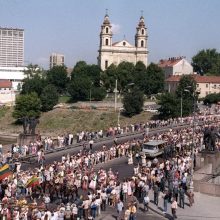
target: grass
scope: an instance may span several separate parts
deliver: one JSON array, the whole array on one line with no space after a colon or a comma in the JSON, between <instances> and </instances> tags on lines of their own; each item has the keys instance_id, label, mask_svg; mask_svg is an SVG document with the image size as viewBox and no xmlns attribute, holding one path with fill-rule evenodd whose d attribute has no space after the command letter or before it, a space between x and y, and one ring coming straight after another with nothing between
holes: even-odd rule
<instances>
[{"instance_id":1,"label":"grass","mask_svg":"<svg viewBox=\"0 0 220 220\"><path fill-rule=\"evenodd\" d=\"M117 125L118 113L113 112L109 111L91 110L66 109L65 109L55 109L49 112L42 113L39 124L36 129L37 133L39 131L41 135L48 135L55 136L69 132L75 133L84 130L90 131L103 129L104 130L112 126L113 127ZM12 133L18 133L22 132L22 125L15 125L14 122L15 121L12 117L12 108L9 108L5 113L3 117L0 116L0 132L9 134ZM142 112L141 114L128 118L121 115L120 118L120 125L123 126L140 122L145 122L151 118L152 114L148 112Z\"/></svg>"},{"instance_id":2,"label":"grass","mask_svg":"<svg viewBox=\"0 0 220 220\"><path fill-rule=\"evenodd\" d=\"M70 96L60 96L58 102L59 103L69 103L69 102L71 98Z\"/></svg>"}]
</instances>

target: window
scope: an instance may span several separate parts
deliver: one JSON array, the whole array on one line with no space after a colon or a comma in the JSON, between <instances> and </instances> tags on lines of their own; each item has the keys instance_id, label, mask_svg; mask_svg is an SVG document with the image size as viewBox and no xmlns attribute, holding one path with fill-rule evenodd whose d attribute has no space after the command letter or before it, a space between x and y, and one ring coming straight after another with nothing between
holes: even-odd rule
<instances>
[{"instance_id":1,"label":"window","mask_svg":"<svg viewBox=\"0 0 220 220\"><path fill-rule=\"evenodd\" d=\"M216 89L216 85L215 83L213 88Z\"/></svg>"},{"instance_id":2,"label":"window","mask_svg":"<svg viewBox=\"0 0 220 220\"><path fill-rule=\"evenodd\" d=\"M144 47L144 41L142 39L141 43L141 47Z\"/></svg>"},{"instance_id":3,"label":"window","mask_svg":"<svg viewBox=\"0 0 220 220\"><path fill-rule=\"evenodd\" d=\"M144 33L144 29L143 28L141 32L143 36Z\"/></svg>"},{"instance_id":4,"label":"window","mask_svg":"<svg viewBox=\"0 0 220 220\"><path fill-rule=\"evenodd\" d=\"M105 63L105 69L109 68L108 67L108 60L106 60Z\"/></svg>"},{"instance_id":5,"label":"window","mask_svg":"<svg viewBox=\"0 0 220 220\"><path fill-rule=\"evenodd\" d=\"M206 90L206 95L208 95L208 92Z\"/></svg>"},{"instance_id":6,"label":"window","mask_svg":"<svg viewBox=\"0 0 220 220\"><path fill-rule=\"evenodd\" d=\"M127 45L126 44L126 42L123 42L123 46Z\"/></svg>"},{"instance_id":7,"label":"window","mask_svg":"<svg viewBox=\"0 0 220 220\"><path fill-rule=\"evenodd\" d=\"M105 45L108 45L109 44L109 40L107 38L105 41Z\"/></svg>"},{"instance_id":8,"label":"window","mask_svg":"<svg viewBox=\"0 0 220 220\"><path fill-rule=\"evenodd\" d=\"M107 26L106 28L106 32L107 34L109 30Z\"/></svg>"},{"instance_id":9,"label":"window","mask_svg":"<svg viewBox=\"0 0 220 220\"><path fill-rule=\"evenodd\" d=\"M206 84L206 88L208 88L208 84Z\"/></svg>"}]
</instances>

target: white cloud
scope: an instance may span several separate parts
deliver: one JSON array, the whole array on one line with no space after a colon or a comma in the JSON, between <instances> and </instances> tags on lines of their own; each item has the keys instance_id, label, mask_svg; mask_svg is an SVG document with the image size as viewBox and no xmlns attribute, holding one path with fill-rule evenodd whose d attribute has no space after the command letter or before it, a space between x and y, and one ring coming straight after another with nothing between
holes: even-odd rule
<instances>
[{"instance_id":1,"label":"white cloud","mask_svg":"<svg viewBox=\"0 0 220 220\"><path fill-rule=\"evenodd\" d=\"M113 24L112 22L112 30L113 34L119 34L120 32L121 26L118 24Z\"/></svg>"}]
</instances>

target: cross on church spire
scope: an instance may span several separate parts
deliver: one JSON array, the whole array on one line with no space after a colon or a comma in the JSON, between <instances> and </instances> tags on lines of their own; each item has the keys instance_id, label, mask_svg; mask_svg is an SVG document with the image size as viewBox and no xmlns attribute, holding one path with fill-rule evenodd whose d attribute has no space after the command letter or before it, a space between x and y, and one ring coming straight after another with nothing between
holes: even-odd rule
<instances>
[{"instance_id":1,"label":"cross on church spire","mask_svg":"<svg viewBox=\"0 0 220 220\"><path fill-rule=\"evenodd\" d=\"M143 17L143 10L141 10L141 17Z\"/></svg>"},{"instance_id":2,"label":"cross on church spire","mask_svg":"<svg viewBox=\"0 0 220 220\"><path fill-rule=\"evenodd\" d=\"M108 15L108 9L106 9L106 15Z\"/></svg>"}]
</instances>

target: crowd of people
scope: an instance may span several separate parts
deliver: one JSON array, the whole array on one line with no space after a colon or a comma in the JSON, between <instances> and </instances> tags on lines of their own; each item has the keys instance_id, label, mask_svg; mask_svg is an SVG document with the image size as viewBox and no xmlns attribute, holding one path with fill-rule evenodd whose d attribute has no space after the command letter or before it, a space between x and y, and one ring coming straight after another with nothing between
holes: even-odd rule
<instances>
[{"instance_id":1,"label":"crowd of people","mask_svg":"<svg viewBox=\"0 0 220 220\"><path fill-rule=\"evenodd\" d=\"M194 126L176 129L172 129L151 135L144 132L144 140L134 140L119 144L115 141L114 145L110 147L103 145L101 149L95 150L85 145L78 153L63 155L60 161L55 161L51 164L47 164L43 153L39 153L38 168L23 171L19 162L11 165L11 170L13 170L13 174L2 180L0 186L0 197L2 202L0 208L1 219L27 220L32 219L52 220L77 219L93 219L105 212L108 206L113 207L117 212L118 219L135 220L139 205L143 206L144 210L148 211L150 198L157 206L159 199L163 198L163 212L167 213L169 202L174 218L176 215L177 203L184 209L185 198L189 198L189 204L193 205L194 199L194 195L191 189L192 179L192 167L196 167L196 155L200 150L204 148L203 135L204 128L214 121L216 128L219 126L218 118L215 116L198 116L197 120L206 122L206 126L197 124ZM115 170L102 168L96 169L96 164L105 163L116 158L125 157L130 155L134 158L134 175L125 178ZM141 152L141 143L149 140L163 140L167 142L167 150L162 158L147 161L143 164L143 158ZM44 152L44 147L40 142L35 144L31 145L31 150L35 149L36 152ZM13 146L13 152L9 155L1 160L1 165L7 164L10 160L11 155L16 153ZM220 142L217 141L215 146L220 147ZM189 117L185 119L189 122L193 119ZM191 145L194 144L193 152Z\"/></svg>"}]
</instances>

